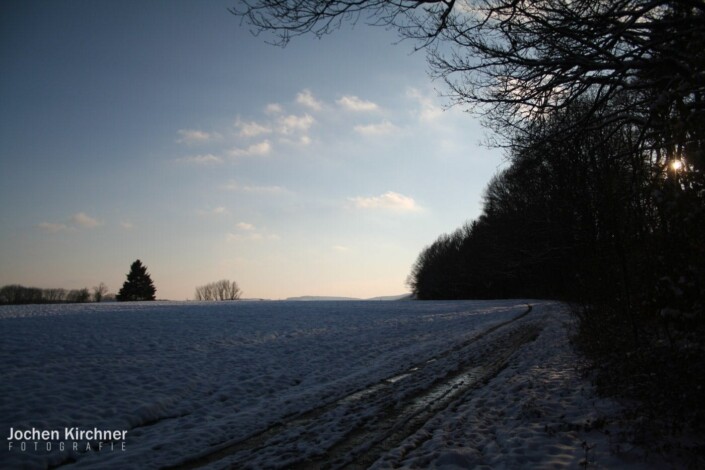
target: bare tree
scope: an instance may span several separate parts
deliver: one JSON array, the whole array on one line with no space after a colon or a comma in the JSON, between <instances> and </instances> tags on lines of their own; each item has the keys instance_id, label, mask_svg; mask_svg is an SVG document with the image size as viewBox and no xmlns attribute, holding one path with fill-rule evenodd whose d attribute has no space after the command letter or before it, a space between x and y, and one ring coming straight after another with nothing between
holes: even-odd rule
<instances>
[{"instance_id":1,"label":"bare tree","mask_svg":"<svg viewBox=\"0 0 705 470\"><path fill-rule=\"evenodd\" d=\"M108 289L106 285L102 282L97 286L93 286L93 298L94 302L101 302L108 291Z\"/></svg>"},{"instance_id":2,"label":"bare tree","mask_svg":"<svg viewBox=\"0 0 705 470\"><path fill-rule=\"evenodd\" d=\"M241 298L242 292L241 290L235 281L231 281L233 282L230 282L226 290L226 296L227 300L238 300Z\"/></svg>"},{"instance_id":3,"label":"bare tree","mask_svg":"<svg viewBox=\"0 0 705 470\"><path fill-rule=\"evenodd\" d=\"M3 286L0 290L0 303L9 304L24 304L41 303L42 299L42 290L37 288L27 287L16 284Z\"/></svg>"},{"instance_id":4,"label":"bare tree","mask_svg":"<svg viewBox=\"0 0 705 470\"><path fill-rule=\"evenodd\" d=\"M203 286L198 286L200 287L196 287L194 295L194 299L197 301L206 301L205 296L203 292Z\"/></svg>"},{"instance_id":5,"label":"bare tree","mask_svg":"<svg viewBox=\"0 0 705 470\"><path fill-rule=\"evenodd\" d=\"M362 2L355 0L245 0L231 12L242 17L257 32L273 33L276 43L284 45L294 36L310 33L320 37L333 31L346 22L365 21L370 24L397 28L402 37L416 40L419 48L427 48L432 74L448 83L452 103L460 104L484 114L487 125L509 140L531 120L586 98L595 103L594 113L610 111L592 123L625 126L638 126L641 138L636 143L659 151L658 156L664 159L687 156L686 161L702 168L702 144L705 107L705 3L699 0L461 0L375 0ZM563 139L568 132L581 132L585 123L572 123L571 127L556 131Z\"/></svg>"},{"instance_id":6,"label":"bare tree","mask_svg":"<svg viewBox=\"0 0 705 470\"><path fill-rule=\"evenodd\" d=\"M214 294L213 289L213 284L205 284L207 285L197 287L195 293L195 300L201 301L205 301L216 300Z\"/></svg>"},{"instance_id":7,"label":"bare tree","mask_svg":"<svg viewBox=\"0 0 705 470\"><path fill-rule=\"evenodd\" d=\"M67 292L65 289L59 288L50 288L48 289L43 289L43 300L48 303L60 303L66 301Z\"/></svg>"},{"instance_id":8,"label":"bare tree","mask_svg":"<svg viewBox=\"0 0 705 470\"><path fill-rule=\"evenodd\" d=\"M210 301L239 300L241 296L241 291L236 282L224 279L222 280L197 287L195 291L195 300L202 301Z\"/></svg>"},{"instance_id":9,"label":"bare tree","mask_svg":"<svg viewBox=\"0 0 705 470\"><path fill-rule=\"evenodd\" d=\"M455 0L372 0L365 1L351 0L244 0L236 7L230 10L233 14L244 17L245 21L255 28L255 33L268 32L272 34L274 44L285 46L294 37L306 34L313 34L319 38L331 33L347 22L356 23L361 19L372 25L398 27L404 36L423 40L429 45L447 26L447 22L455 7Z\"/></svg>"},{"instance_id":10,"label":"bare tree","mask_svg":"<svg viewBox=\"0 0 705 470\"><path fill-rule=\"evenodd\" d=\"M71 303L84 303L89 301L90 297L90 293L87 287L80 289L74 289L69 291L66 298L66 302Z\"/></svg>"}]
</instances>

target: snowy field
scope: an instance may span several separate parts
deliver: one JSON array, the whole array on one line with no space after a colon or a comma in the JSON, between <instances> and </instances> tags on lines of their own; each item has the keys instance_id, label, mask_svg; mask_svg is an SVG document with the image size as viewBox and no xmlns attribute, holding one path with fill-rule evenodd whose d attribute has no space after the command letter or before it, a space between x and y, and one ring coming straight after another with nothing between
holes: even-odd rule
<instances>
[{"instance_id":1,"label":"snowy field","mask_svg":"<svg viewBox=\"0 0 705 470\"><path fill-rule=\"evenodd\" d=\"M1 468L318 468L322 467L503 468L579 467L587 462L591 468L628 468L630 449L620 445L605 428L591 425L616 409L613 403L595 398L591 387L579 377L567 340L566 325L570 319L560 304L527 301L459 302L244 302L226 303L134 303L0 307L0 429L4 432ZM98 434L107 430L124 432L125 439ZM11 430L27 434L9 440ZM644 461L633 460L634 468L644 468Z\"/></svg>"}]
</instances>

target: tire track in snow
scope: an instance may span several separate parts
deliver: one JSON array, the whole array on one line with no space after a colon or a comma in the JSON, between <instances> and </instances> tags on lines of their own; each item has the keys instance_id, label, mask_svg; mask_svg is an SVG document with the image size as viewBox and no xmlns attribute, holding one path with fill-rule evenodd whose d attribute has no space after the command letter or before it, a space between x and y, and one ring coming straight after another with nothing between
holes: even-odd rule
<instances>
[{"instance_id":1,"label":"tire track in snow","mask_svg":"<svg viewBox=\"0 0 705 470\"><path fill-rule=\"evenodd\" d=\"M537 322L518 323L533 310L530 304L526 311L512 319L496 324L465 341L403 372L327 404L298 415L287 418L254 435L234 443L224 443L218 448L181 464L166 468L182 470L198 468L211 464L242 468L254 461L264 458L270 468L367 468L385 452L394 448L433 416L469 390L480 387L502 370L511 356L522 346L538 336L542 326ZM330 429L338 430L332 442L320 442L321 434L330 434ZM263 454L269 454L272 459L267 459Z\"/></svg>"},{"instance_id":2,"label":"tire track in snow","mask_svg":"<svg viewBox=\"0 0 705 470\"><path fill-rule=\"evenodd\" d=\"M376 417L374 428L360 427L352 432L322 456L300 462L290 468L310 469L323 468L341 468L360 469L367 468L386 452L395 448L406 438L418 430L431 418L470 390L481 387L499 373L506 365L509 359L520 347L536 338L541 329L538 325L533 324L514 331L504 339L508 343L491 352L482 364L463 369L446 377L423 393L414 397L400 409L396 407L389 407Z\"/></svg>"}]
</instances>

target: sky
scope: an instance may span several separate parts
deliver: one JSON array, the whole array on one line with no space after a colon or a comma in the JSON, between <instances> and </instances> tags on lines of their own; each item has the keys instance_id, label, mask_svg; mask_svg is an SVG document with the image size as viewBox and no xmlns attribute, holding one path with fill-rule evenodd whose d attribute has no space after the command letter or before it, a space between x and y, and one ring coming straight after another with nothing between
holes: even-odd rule
<instances>
[{"instance_id":1,"label":"sky","mask_svg":"<svg viewBox=\"0 0 705 470\"><path fill-rule=\"evenodd\" d=\"M119 290L133 261L139 258L148 268L160 299L185 300L193 297L195 287L224 278L238 282L245 297L276 299L305 295L369 297L407 293L406 278L420 251L439 236L480 215L483 187L503 164L501 151L481 145L486 135L477 118L458 108L447 108L444 83L429 79L425 55L408 42L399 42L395 32L358 23L324 38L297 37L285 49L269 44L226 10L237 1L75 1L8 1L0 14L0 283L41 287L90 288L104 282L112 293Z\"/></svg>"}]
</instances>

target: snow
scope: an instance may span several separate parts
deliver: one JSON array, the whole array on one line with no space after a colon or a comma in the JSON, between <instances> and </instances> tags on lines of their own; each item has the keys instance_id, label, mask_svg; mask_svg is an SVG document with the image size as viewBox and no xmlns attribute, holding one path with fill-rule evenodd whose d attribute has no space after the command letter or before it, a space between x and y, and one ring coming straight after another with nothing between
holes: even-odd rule
<instances>
[{"instance_id":1,"label":"snow","mask_svg":"<svg viewBox=\"0 0 705 470\"><path fill-rule=\"evenodd\" d=\"M627 454L606 430L588 426L618 409L613 402L596 398L593 389L575 370L576 358L568 345L566 308L556 303L518 300L514 301L396 302L270 302L185 303L165 302L0 307L0 422L5 448L0 453L0 468L43 468L62 464L82 468L158 468L191 463L213 468L307 466L328 458L344 464L366 462L361 454L375 455L372 467L455 468L577 467L586 457L594 467L628 466ZM63 452L55 439L49 452L44 441L35 449L31 440L23 451L18 440L8 449L9 430L62 430L68 428L128 431L123 450L105 441L97 453L98 442L82 442L76 451L69 441ZM530 302L533 310L524 316Z\"/></svg>"},{"instance_id":2,"label":"snow","mask_svg":"<svg viewBox=\"0 0 705 470\"><path fill-rule=\"evenodd\" d=\"M619 442L614 434L619 431L614 425L603 427L596 423L618 413L619 407L611 401L597 398L593 387L581 377L577 370L579 359L571 349L566 332L570 324L569 318L552 312L546 316L545 328L536 340L528 345L486 386L469 394L452 407L430 420L422 430L405 441L399 449L381 460L374 468L389 468L393 464L417 468L582 468L651 468L629 447Z\"/></svg>"}]
</instances>

